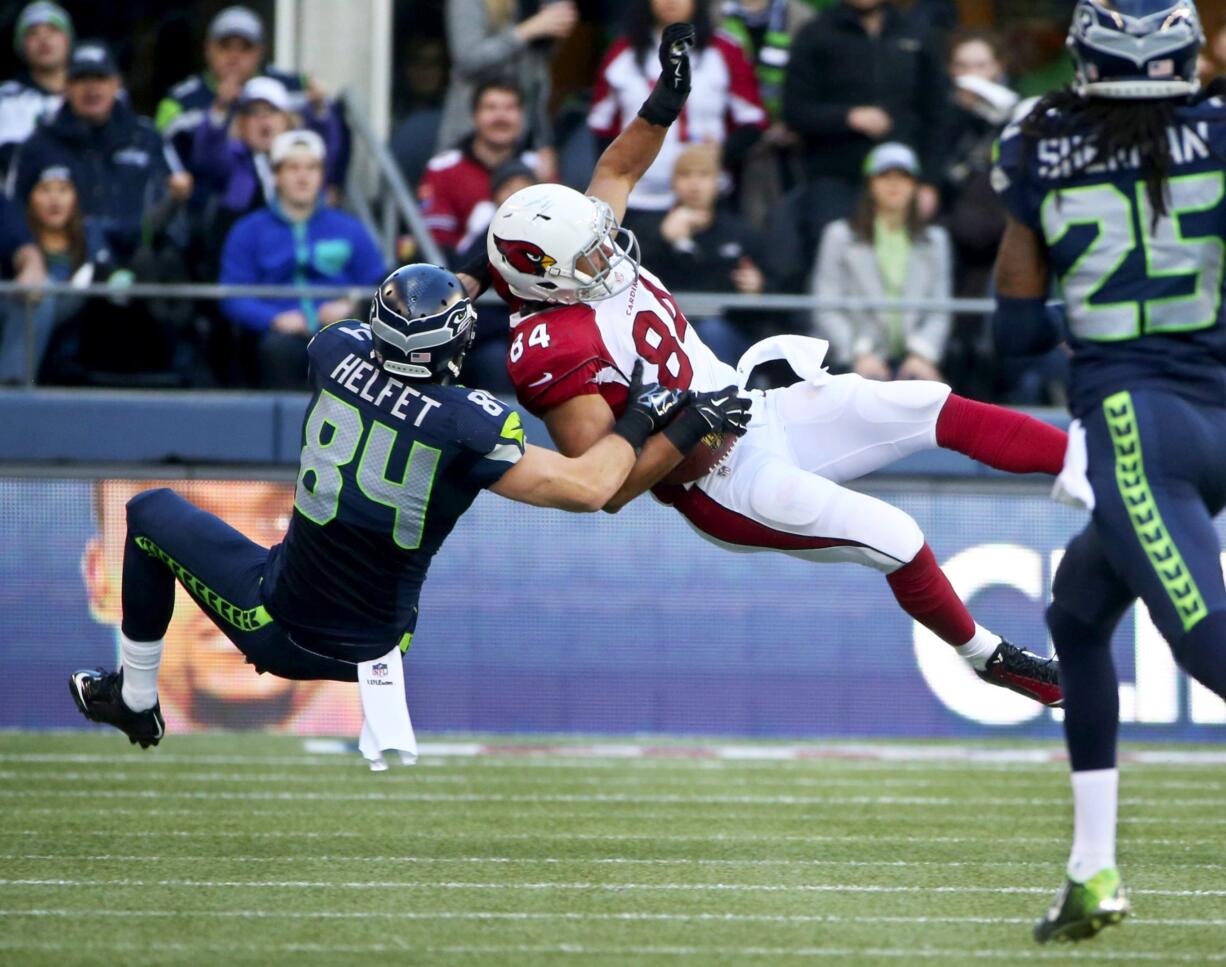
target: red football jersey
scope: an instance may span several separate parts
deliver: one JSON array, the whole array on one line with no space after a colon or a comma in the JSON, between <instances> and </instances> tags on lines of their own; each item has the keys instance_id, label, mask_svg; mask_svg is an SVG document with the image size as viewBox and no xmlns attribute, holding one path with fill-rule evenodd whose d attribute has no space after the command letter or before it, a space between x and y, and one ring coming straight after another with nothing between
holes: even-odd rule
<instances>
[{"instance_id":1,"label":"red football jersey","mask_svg":"<svg viewBox=\"0 0 1226 967\"><path fill-rule=\"evenodd\" d=\"M658 278L642 269L637 282L619 294L601 302L562 306L529 305L512 315L507 367L522 406L538 416L578 395L600 394L618 416L625 406L629 378L638 357L645 362L644 379L672 388L713 391L738 382L735 369L719 360L702 341Z\"/></svg>"}]
</instances>

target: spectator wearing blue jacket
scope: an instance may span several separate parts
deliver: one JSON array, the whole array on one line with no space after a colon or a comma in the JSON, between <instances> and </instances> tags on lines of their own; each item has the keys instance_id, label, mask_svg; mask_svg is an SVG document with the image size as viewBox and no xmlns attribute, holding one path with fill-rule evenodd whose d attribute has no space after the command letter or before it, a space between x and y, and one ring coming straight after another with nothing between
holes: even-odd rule
<instances>
[{"instance_id":1,"label":"spectator wearing blue jacket","mask_svg":"<svg viewBox=\"0 0 1226 967\"><path fill-rule=\"evenodd\" d=\"M13 199L26 199L45 169L60 166L68 168L86 221L100 230L116 260L122 264L130 260L142 242L146 216L167 200L186 199L192 192L192 178L186 171L172 171L161 139L150 121L137 115L120 93L122 84L118 69L108 49L99 42L82 42L74 49L69 65L65 102L52 120L39 126L15 155L7 194Z\"/></svg>"},{"instance_id":2,"label":"spectator wearing blue jacket","mask_svg":"<svg viewBox=\"0 0 1226 967\"><path fill-rule=\"evenodd\" d=\"M223 285L295 285L374 287L387 273L387 267L373 239L357 219L327 206L320 197L324 182L325 146L319 135L304 129L279 134L270 151L277 196L271 204L239 220L228 235L222 253L220 281ZM352 315L351 300L233 298L222 301L222 310L233 323L260 334L261 383L271 388L299 388L305 385L308 341L317 330Z\"/></svg>"}]
</instances>

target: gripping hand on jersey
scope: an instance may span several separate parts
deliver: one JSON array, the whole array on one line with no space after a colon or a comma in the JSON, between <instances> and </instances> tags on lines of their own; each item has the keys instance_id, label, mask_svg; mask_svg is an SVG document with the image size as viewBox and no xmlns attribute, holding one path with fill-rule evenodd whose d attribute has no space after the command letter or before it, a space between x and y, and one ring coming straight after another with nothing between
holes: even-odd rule
<instances>
[{"instance_id":1,"label":"gripping hand on jersey","mask_svg":"<svg viewBox=\"0 0 1226 967\"><path fill-rule=\"evenodd\" d=\"M683 454L688 454L706 435L730 433L737 437L743 436L748 428L751 402L749 398L739 395L739 387L732 385L718 391L694 394L686 407L664 430L664 436Z\"/></svg>"},{"instance_id":2,"label":"gripping hand on jersey","mask_svg":"<svg viewBox=\"0 0 1226 967\"><path fill-rule=\"evenodd\" d=\"M692 394L688 391L666 389L656 383L644 384L643 377L644 362L640 358L635 364L628 389L628 402L624 412L612 430L622 436L637 450L641 449L649 436L666 426L690 399Z\"/></svg>"},{"instance_id":3,"label":"gripping hand on jersey","mask_svg":"<svg viewBox=\"0 0 1226 967\"><path fill-rule=\"evenodd\" d=\"M651 93L639 111L639 116L654 125L668 127L677 119L691 90L691 68L688 51L695 45L695 31L693 25L688 23L675 23L667 26L663 32L659 53L662 72Z\"/></svg>"}]
</instances>

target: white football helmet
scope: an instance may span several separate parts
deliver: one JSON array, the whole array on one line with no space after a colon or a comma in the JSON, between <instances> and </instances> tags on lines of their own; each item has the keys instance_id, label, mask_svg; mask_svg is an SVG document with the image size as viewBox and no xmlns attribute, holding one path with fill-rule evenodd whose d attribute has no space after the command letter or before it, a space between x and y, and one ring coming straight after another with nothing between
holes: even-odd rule
<instances>
[{"instance_id":1,"label":"white football helmet","mask_svg":"<svg viewBox=\"0 0 1226 967\"><path fill-rule=\"evenodd\" d=\"M636 281L639 271L639 249L633 233L619 226L610 205L596 198L587 196L562 185L542 184L523 188L506 200L496 212L487 234L487 254L490 263L517 297L527 300L568 304L603 300L620 293ZM618 243L621 235L627 238L624 246Z\"/></svg>"}]
</instances>

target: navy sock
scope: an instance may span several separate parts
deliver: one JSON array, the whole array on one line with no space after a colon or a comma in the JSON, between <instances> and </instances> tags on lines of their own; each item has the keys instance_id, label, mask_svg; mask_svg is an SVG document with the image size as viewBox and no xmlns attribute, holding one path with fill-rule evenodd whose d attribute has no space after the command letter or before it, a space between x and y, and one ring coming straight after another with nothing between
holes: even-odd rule
<instances>
[{"instance_id":1,"label":"navy sock","mask_svg":"<svg viewBox=\"0 0 1226 967\"><path fill-rule=\"evenodd\" d=\"M1214 611L1200 621L1192 630L1185 634L1172 649L1180 666L1199 682L1219 696L1226 699L1226 612Z\"/></svg>"},{"instance_id":2,"label":"navy sock","mask_svg":"<svg viewBox=\"0 0 1226 967\"><path fill-rule=\"evenodd\" d=\"M1047 618L1060 664L1060 679L1064 695L1064 727L1072 768L1075 772L1114 768L1116 764L1116 748L1119 718L1119 690L1108 633L1084 623L1058 604L1052 604L1047 611Z\"/></svg>"}]
</instances>

